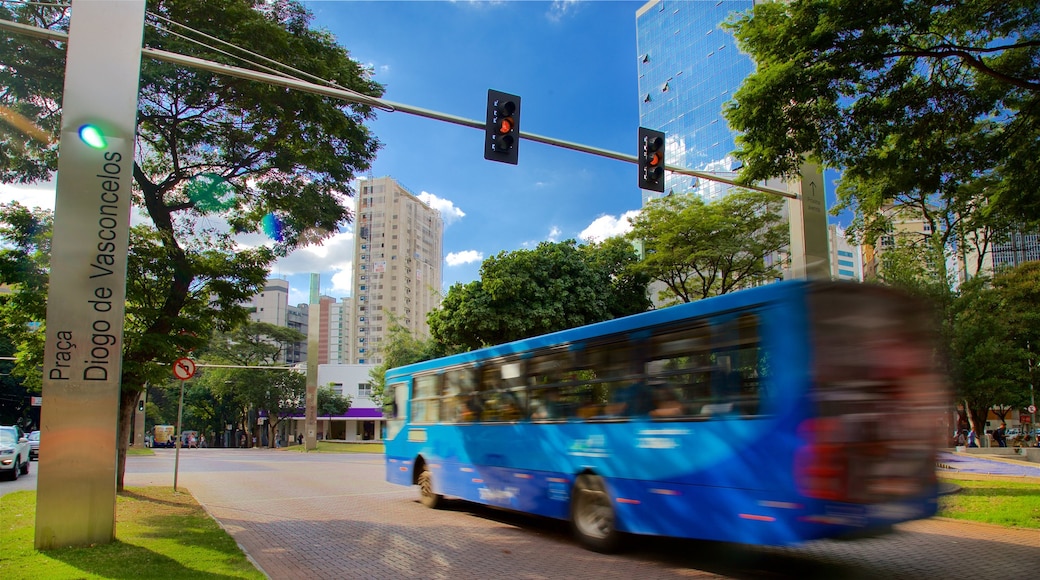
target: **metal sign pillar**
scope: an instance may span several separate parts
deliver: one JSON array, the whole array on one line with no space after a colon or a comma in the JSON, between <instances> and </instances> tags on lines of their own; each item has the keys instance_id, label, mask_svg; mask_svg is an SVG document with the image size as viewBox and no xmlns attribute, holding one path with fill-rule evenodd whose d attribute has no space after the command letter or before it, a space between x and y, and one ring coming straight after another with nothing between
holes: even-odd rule
<instances>
[{"instance_id":1,"label":"metal sign pillar","mask_svg":"<svg viewBox=\"0 0 1040 580\"><path fill-rule=\"evenodd\" d=\"M798 194L797 199L789 199L789 218L791 242L791 270L794 279L821 279L826 280L831 278L830 255L828 240L827 214L823 176L819 165L808 163L802 165L799 179L789 182L788 186L791 191Z\"/></svg>"},{"instance_id":2,"label":"metal sign pillar","mask_svg":"<svg viewBox=\"0 0 1040 580\"><path fill-rule=\"evenodd\" d=\"M118 421L134 143L145 8L145 0L75 0L71 12L62 112L43 373L42 449L37 486L35 548L41 549L109 543L115 538Z\"/></svg>"},{"instance_id":3,"label":"metal sign pillar","mask_svg":"<svg viewBox=\"0 0 1040 580\"><path fill-rule=\"evenodd\" d=\"M320 343L320 275L312 272L310 282L310 293L308 313L307 354L306 375L305 418L305 435L304 442L306 451L316 450L317 446L317 380L318 358Z\"/></svg>"}]
</instances>

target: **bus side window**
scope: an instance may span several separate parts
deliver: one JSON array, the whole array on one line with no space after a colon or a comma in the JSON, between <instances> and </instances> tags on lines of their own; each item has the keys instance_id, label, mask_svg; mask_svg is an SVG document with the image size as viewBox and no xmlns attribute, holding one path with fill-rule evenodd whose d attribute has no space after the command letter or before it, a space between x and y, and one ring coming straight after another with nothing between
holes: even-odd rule
<instances>
[{"instance_id":1,"label":"bus side window","mask_svg":"<svg viewBox=\"0 0 1040 580\"><path fill-rule=\"evenodd\" d=\"M444 375L444 404L442 410L442 422L473 422L481 420L481 406L474 391L475 381L475 369L468 367L449 370Z\"/></svg>"},{"instance_id":2,"label":"bus side window","mask_svg":"<svg viewBox=\"0 0 1040 580\"><path fill-rule=\"evenodd\" d=\"M711 381L713 369L711 358L711 329L705 322L691 326L687 326L657 335L651 341L646 368L646 374L654 396L656 408L666 408L650 415L654 417L703 417L711 413L712 394ZM709 406L706 414L704 406Z\"/></svg>"},{"instance_id":3,"label":"bus side window","mask_svg":"<svg viewBox=\"0 0 1040 580\"><path fill-rule=\"evenodd\" d=\"M743 314L737 318L728 320L721 327L716 352L715 401L714 406L728 414L744 417L757 416L760 412L760 374L764 365L761 360L760 338L758 317L753 314Z\"/></svg>"},{"instance_id":4,"label":"bus side window","mask_svg":"<svg viewBox=\"0 0 1040 580\"><path fill-rule=\"evenodd\" d=\"M413 422L430 423L437 422L439 418L440 400L440 383L441 375L427 375L415 377L413 389L413 398L411 402L411 417Z\"/></svg>"}]
</instances>

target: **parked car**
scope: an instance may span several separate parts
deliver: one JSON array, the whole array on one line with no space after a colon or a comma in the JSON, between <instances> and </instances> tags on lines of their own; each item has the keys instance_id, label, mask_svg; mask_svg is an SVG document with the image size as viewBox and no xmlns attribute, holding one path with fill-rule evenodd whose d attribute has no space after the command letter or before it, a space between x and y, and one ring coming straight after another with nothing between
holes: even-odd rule
<instances>
[{"instance_id":1,"label":"parked car","mask_svg":"<svg viewBox=\"0 0 1040 580\"><path fill-rule=\"evenodd\" d=\"M17 426L0 426L0 474L8 475L9 479L16 480L19 476L28 474L30 465L30 443L21 428Z\"/></svg>"},{"instance_id":2,"label":"parked car","mask_svg":"<svg viewBox=\"0 0 1040 580\"><path fill-rule=\"evenodd\" d=\"M33 431L28 435L28 439L30 444L30 458L34 460L38 460L39 456L40 431Z\"/></svg>"}]
</instances>

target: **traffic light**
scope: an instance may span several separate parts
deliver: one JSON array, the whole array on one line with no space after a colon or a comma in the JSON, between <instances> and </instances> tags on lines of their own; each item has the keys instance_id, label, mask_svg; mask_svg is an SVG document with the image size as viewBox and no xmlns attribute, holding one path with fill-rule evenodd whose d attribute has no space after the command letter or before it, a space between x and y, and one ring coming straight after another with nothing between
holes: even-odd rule
<instances>
[{"instance_id":1,"label":"traffic light","mask_svg":"<svg viewBox=\"0 0 1040 580\"><path fill-rule=\"evenodd\" d=\"M145 403L144 399L140 399L139 402L138 407L138 411L140 412L144 412L145 408Z\"/></svg>"},{"instance_id":2,"label":"traffic light","mask_svg":"<svg viewBox=\"0 0 1040 580\"><path fill-rule=\"evenodd\" d=\"M639 127L639 151L638 155L639 175L639 188L659 192L664 192L664 168L665 164L664 151L665 136L664 132Z\"/></svg>"},{"instance_id":3,"label":"traffic light","mask_svg":"<svg viewBox=\"0 0 1040 580\"><path fill-rule=\"evenodd\" d=\"M520 98L521 97L489 89L488 94L486 123L485 130L485 144L484 159L516 165L518 161Z\"/></svg>"}]
</instances>

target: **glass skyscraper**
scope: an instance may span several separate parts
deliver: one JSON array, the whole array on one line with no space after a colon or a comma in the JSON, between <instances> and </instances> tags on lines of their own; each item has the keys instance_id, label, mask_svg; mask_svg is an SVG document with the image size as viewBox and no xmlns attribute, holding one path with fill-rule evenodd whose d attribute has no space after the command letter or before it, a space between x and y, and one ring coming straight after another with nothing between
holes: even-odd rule
<instances>
[{"instance_id":1,"label":"glass skyscraper","mask_svg":"<svg viewBox=\"0 0 1040 580\"><path fill-rule=\"evenodd\" d=\"M754 4L754 0L650 0L636 12L640 110L640 126L666 132L666 163L731 178L740 165L732 153L735 149L734 136L722 114L722 105L730 100L746 76L753 72L754 64L749 56L738 51L733 36L720 26L732 13L750 11ZM720 183L667 172L664 194L643 190L643 206L653 197L673 193L692 193L710 201L725 195L731 186Z\"/></svg>"}]
</instances>

